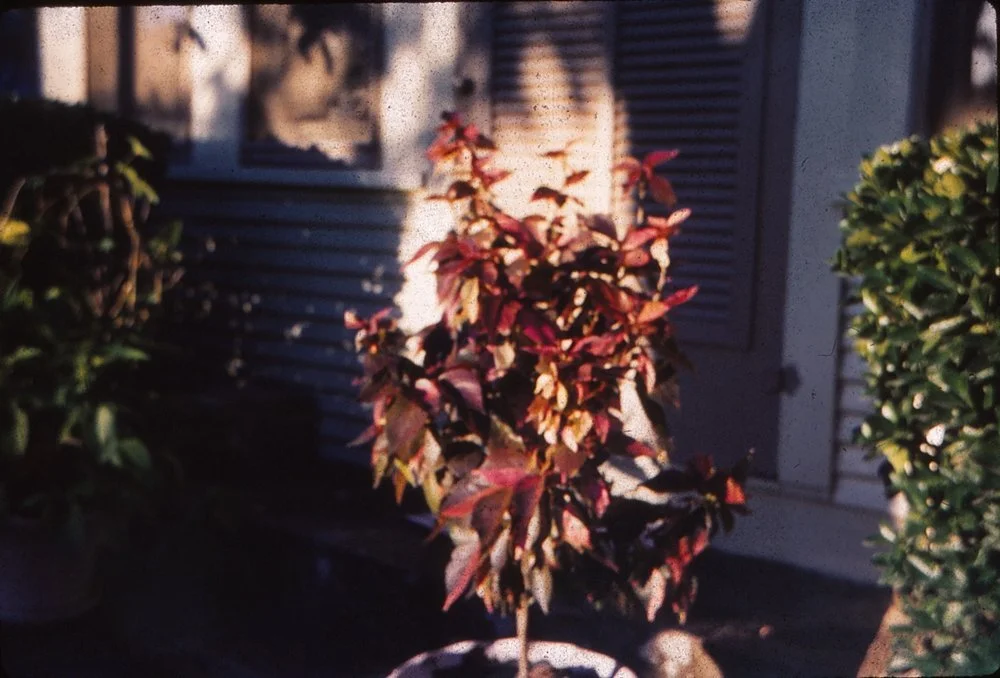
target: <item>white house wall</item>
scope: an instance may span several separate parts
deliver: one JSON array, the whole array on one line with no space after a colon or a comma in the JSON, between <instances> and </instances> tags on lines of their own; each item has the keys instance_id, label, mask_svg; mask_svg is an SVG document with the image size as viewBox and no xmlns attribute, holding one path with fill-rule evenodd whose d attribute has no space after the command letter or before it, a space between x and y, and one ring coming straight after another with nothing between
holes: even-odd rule
<instances>
[{"instance_id":1,"label":"white house wall","mask_svg":"<svg viewBox=\"0 0 1000 678\"><path fill-rule=\"evenodd\" d=\"M456 30L461 5L399 5L385 6L392 25L387 46L392 87L412 89L404 105L385 99L385 120L401 133L389 147L387 169L377 173L333 173L316 170L252 170L236 167L237 126L207 124L221 109L235 115L239 86L214 103L207 88L212 71L243 74L244 47L235 46L228 63L221 54L202 54L194 72L194 164L177 172L176 208L189 223L189 242L214 242L216 267L202 269L238 294L253 284L260 288L249 322L258 338L256 351L292 382L317 386L324 413L320 429L334 448L365 418L351 398L348 338L338 322L344 308L355 301L365 311L394 298L406 308L426 293L399 293L398 261L425 239L440 236L441 219L419 207L423 160L421 151L438 110L449 105L457 55L433 30L443 24ZM854 184L859 158L878 145L908 135L918 3L914 0L802 0L801 46L788 251L783 364L795 367L800 385L781 399L778 482L755 482L751 486L754 515L718 545L725 550L776 559L849 578L874 582L876 574L861 540L874 531L885 511L874 469L849 442L850 430L863 414L858 364L844 348L841 286L828 264L839 243L837 198ZM82 9L41 10L42 72L46 95L79 101L86 66L72 40L59 46L57 38ZM214 31L232 8L197 8L203 29ZM402 56L407 49L427 60L424 69L408 70ZM602 162L607 162L610 137L600 147Z\"/></svg>"}]
</instances>

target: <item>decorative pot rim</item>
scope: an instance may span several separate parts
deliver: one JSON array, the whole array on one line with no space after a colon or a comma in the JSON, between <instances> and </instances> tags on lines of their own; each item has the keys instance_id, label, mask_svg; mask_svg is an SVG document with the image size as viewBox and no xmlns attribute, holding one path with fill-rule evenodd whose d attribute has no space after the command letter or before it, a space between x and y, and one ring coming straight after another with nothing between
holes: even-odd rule
<instances>
[{"instance_id":1,"label":"decorative pot rim","mask_svg":"<svg viewBox=\"0 0 1000 678\"><path fill-rule=\"evenodd\" d=\"M517 638L505 638L493 641L478 641L470 640L457 642L436 650L425 652L415 656L393 670L387 678L430 678L432 670L458 667L464 656L477 647L483 647L486 658L503 663L517 663L519 651L519 642ZM602 678L638 678L635 673L613 658L595 651L589 650L568 642L534 640L529 643L529 660L533 663L548 661L555 668L587 668L593 670Z\"/></svg>"}]
</instances>

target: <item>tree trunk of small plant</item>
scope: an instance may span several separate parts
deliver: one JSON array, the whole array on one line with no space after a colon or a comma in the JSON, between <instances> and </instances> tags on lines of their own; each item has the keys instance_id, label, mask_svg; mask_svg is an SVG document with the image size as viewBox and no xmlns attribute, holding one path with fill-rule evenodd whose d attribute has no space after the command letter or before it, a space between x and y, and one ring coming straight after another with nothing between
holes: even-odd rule
<instances>
[{"instance_id":1,"label":"tree trunk of small plant","mask_svg":"<svg viewBox=\"0 0 1000 678\"><path fill-rule=\"evenodd\" d=\"M517 678L528 678L529 674L528 649L528 612L529 610L527 598L521 598L516 613L516 628L517 638L519 642L519 648L518 671Z\"/></svg>"}]
</instances>

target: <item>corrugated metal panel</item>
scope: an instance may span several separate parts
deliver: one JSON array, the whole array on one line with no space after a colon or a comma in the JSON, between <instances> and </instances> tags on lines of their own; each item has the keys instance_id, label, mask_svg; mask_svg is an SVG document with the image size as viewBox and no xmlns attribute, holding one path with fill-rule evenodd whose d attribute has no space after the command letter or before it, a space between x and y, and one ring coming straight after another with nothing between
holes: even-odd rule
<instances>
[{"instance_id":1,"label":"corrugated metal panel","mask_svg":"<svg viewBox=\"0 0 1000 678\"><path fill-rule=\"evenodd\" d=\"M275 185L210 185L177 182L164 191L164 207L184 222L186 270L182 293L197 304L208 299L212 310L205 317L190 319L178 332L185 346L201 355L206 364L218 365L238 356L244 365L240 373L250 383L280 383L309 392L319 411L320 454L341 455L344 444L364 428L367 414L356 401L356 389L351 382L361 371L353 350L353 333L342 328L343 311L352 308L365 315L391 304L402 283L397 250L408 199L404 193L300 188Z\"/></svg>"},{"instance_id":2,"label":"corrugated metal panel","mask_svg":"<svg viewBox=\"0 0 1000 678\"><path fill-rule=\"evenodd\" d=\"M677 147L682 155L661 169L674 185L681 205L692 208L694 214L671 244L675 286L699 283L703 291L674 315L691 339L717 345L746 346L749 338L757 222L756 194L763 63L762 41L746 39L757 3L742 1L729 2L624 2L616 4L615 117L615 156L631 155L639 157L652 150ZM615 211L622 217L634 208L620 200ZM650 213L662 214L661 206L649 204Z\"/></svg>"}]
</instances>

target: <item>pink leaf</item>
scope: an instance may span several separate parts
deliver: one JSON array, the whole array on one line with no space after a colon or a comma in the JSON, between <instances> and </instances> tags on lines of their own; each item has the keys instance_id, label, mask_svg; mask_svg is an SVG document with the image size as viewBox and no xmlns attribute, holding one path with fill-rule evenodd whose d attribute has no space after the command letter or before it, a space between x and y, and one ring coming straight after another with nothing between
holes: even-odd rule
<instances>
[{"instance_id":1,"label":"pink leaf","mask_svg":"<svg viewBox=\"0 0 1000 678\"><path fill-rule=\"evenodd\" d=\"M355 311L351 310L347 310L344 314L344 324L346 329L351 330L358 330L366 327L366 323L359 318Z\"/></svg>"},{"instance_id":2,"label":"pink leaf","mask_svg":"<svg viewBox=\"0 0 1000 678\"><path fill-rule=\"evenodd\" d=\"M648 445L637 440L634 439L627 443L625 450L627 454L634 457L645 456L654 458L659 455L656 450Z\"/></svg>"},{"instance_id":3,"label":"pink leaf","mask_svg":"<svg viewBox=\"0 0 1000 678\"><path fill-rule=\"evenodd\" d=\"M546 200L554 202L557 206L561 207L569 197L565 194L548 187L540 187L533 193L530 200L533 201Z\"/></svg>"},{"instance_id":4,"label":"pink leaf","mask_svg":"<svg viewBox=\"0 0 1000 678\"><path fill-rule=\"evenodd\" d=\"M375 423L367 428L355 438L348 443L347 444L348 447L353 447L362 445L372 440L381 432L382 428Z\"/></svg>"},{"instance_id":5,"label":"pink leaf","mask_svg":"<svg viewBox=\"0 0 1000 678\"><path fill-rule=\"evenodd\" d=\"M635 250L662 235L657 229L651 228L634 229L629 232L622 244L622 250L629 251Z\"/></svg>"},{"instance_id":6,"label":"pink leaf","mask_svg":"<svg viewBox=\"0 0 1000 678\"><path fill-rule=\"evenodd\" d=\"M678 226L689 218L692 212L688 207L671 212L669 216L665 218L652 215L648 217L648 224L659 229L674 230Z\"/></svg>"},{"instance_id":7,"label":"pink leaf","mask_svg":"<svg viewBox=\"0 0 1000 678\"><path fill-rule=\"evenodd\" d=\"M480 381L478 375L474 370L464 367L456 367L448 370L441 374L440 379L449 383L457 389L466 403L474 409L480 412L484 412L483 396Z\"/></svg>"},{"instance_id":8,"label":"pink leaf","mask_svg":"<svg viewBox=\"0 0 1000 678\"><path fill-rule=\"evenodd\" d=\"M433 382L426 378L420 378L414 383L414 387L423 395L424 403L434 411L437 411L440 405L440 399L441 395L439 387Z\"/></svg>"},{"instance_id":9,"label":"pink leaf","mask_svg":"<svg viewBox=\"0 0 1000 678\"><path fill-rule=\"evenodd\" d=\"M643 161L644 167L650 170L677 157L679 154L679 150L673 149L675 150L665 150L653 151L646 155Z\"/></svg>"},{"instance_id":10,"label":"pink leaf","mask_svg":"<svg viewBox=\"0 0 1000 678\"><path fill-rule=\"evenodd\" d=\"M586 525L579 515L579 511L574 506L569 506L563 510L561 520L562 535L564 540L571 546L578 551L588 550L592 549L591 538L590 532Z\"/></svg>"},{"instance_id":11,"label":"pink leaf","mask_svg":"<svg viewBox=\"0 0 1000 678\"><path fill-rule=\"evenodd\" d=\"M522 468L514 467L503 467L501 468L481 468L476 470L475 473L492 486L505 487L514 487L524 479L529 473Z\"/></svg>"},{"instance_id":12,"label":"pink leaf","mask_svg":"<svg viewBox=\"0 0 1000 678\"><path fill-rule=\"evenodd\" d=\"M667 302L654 300L646 303L641 310L637 319L637 324L648 324L662 317L671 307Z\"/></svg>"},{"instance_id":13,"label":"pink leaf","mask_svg":"<svg viewBox=\"0 0 1000 678\"><path fill-rule=\"evenodd\" d=\"M675 292L665 299L663 303L665 303L669 309L685 303L697 294L698 290L698 286L696 285Z\"/></svg>"},{"instance_id":14,"label":"pink leaf","mask_svg":"<svg viewBox=\"0 0 1000 678\"><path fill-rule=\"evenodd\" d=\"M479 541L476 539L457 545L452 552L451 557L445 571L445 581L448 594L443 606L445 612L460 598L474 578L479 567L481 556Z\"/></svg>"},{"instance_id":15,"label":"pink leaf","mask_svg":"<svg viewBox=\"0 0 1000 678\"><path fill-rule=\"evenodd\" d=\"M441 246L441 242L431 242L421 246L418 250L404 265L404 267L408 267L424 256L429 252L438 250Z\"/></svg>"},{"instance_id":16,"label":"pink leaf","mask_svg":"<svg viewBox=\"0 0 1000 678\"><path fill-rule=\"evenodd\" d=\"M669 181L662 177L654 176L649 179L649 186L651 195L656 201L666 205L671 208L676 204L677 198L673 188Z\"/></svg>"}]
</instances>

